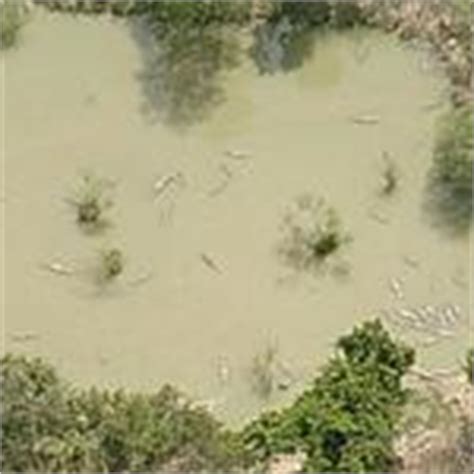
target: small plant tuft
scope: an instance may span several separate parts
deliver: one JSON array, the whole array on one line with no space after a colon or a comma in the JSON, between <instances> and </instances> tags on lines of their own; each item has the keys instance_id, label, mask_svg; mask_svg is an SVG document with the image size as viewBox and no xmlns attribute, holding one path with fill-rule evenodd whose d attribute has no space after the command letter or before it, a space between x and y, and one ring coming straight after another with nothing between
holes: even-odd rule
<instances>
[{"instance_id":1,"label":"small plant tuft","mask_svg":"<svg viewBox=\"0 0 474 474\"><path fill-rule=\"evenodd\" d=\"M106 180L98 178L91 174L87 174L82 177L82 181L76 197L72 202L76 210L76 219L78 224L84 229L88 231L98 231L107 226L108 222L105 213L114 204L109 194L111 183Z\"/></svg>"},{"instance_id":2,"label":"small plant tuft","mask_svg":"<svg viewBox=\"0 0 474 474\"><path fill-rule=\"evenodd\" d=\"M125 264L125 258L123 253L120 249L116 248L105 249L101 254L100 261L100 269L99 267L101 281L108 282L114 280L122 274L124 270Z\"/></svg>"}]
</instances>

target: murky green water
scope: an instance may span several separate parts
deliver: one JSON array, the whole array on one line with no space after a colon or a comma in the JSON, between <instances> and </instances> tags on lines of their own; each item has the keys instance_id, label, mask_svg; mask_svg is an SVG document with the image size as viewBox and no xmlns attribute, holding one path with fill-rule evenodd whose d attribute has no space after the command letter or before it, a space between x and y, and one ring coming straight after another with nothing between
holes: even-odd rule
<instances>
[{"instance_id":1,"label":"murky green water","mask_svg":"<svg viewBox=\"0 0 474 474\"><path fill-rule=\"evenodd\" d=\"M153 102L147 92L143 47L127 25L106 19L38 15L27 27L21 47L5 55L6 251L5 349L41 355L54 362L65 375L81 383L154 390L165 382L177 384L199 400L209 400L217 413L233 421L252 414L268 403L278 403L298 392L316 366L328 357L335 339L355 323L386 310L452 303L460 307L462 319L450 333L428 348L417 342L421 364L450 367L458 361L468 343L468 240L449 238L431 226L422 211L435 119L443 109L431 107L439 101L445 82L425 64L427 59L400 46L394 39L374 33L318 37L302 67L260 75L254 63L243 57L240 66L227 68L216 76L219 98L190 127L175 127L163 118L174 103ZM353 239L345 257L352 271L343 278L330 274L319 276L296 273L280 262L277 253L283 215L296 198L307 191L323 197L336 208ZM113 226L100 236L87 236L79 231L68 201L84 169L116 181L115 205L110 214ZM280 360L291 373L289 391L278 391L264 403L252 391L248 372L255 354L268 344L277 345ZM87 273L101 248L118 244L126 254L126 271L117 283L105 289L96 288ZM384 151L390 154L401 174L399 189L386 200L379 193ZM153 185L161 176L181 172L183 179L156 198ZM73 275L63 277L44 268L55 261L75 271ZM243 150L246 156L229 156L225 150ZM376 123L355 123L360 117Z\"/></svg>"}]
</instances>

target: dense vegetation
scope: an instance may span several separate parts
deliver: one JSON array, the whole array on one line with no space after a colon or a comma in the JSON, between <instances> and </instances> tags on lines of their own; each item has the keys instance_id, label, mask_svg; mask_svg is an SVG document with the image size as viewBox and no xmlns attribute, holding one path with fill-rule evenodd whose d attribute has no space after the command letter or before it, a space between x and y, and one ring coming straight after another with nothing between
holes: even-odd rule
<instances>
[{"instance_id":1,"label":"dense vegetation","mask_svg":"<svg viewBox=\"0 0 474 474\"><path fill-rule=\"evenodd\" d=\"M472 219L472 196L474 145L474 139L472 133L474 124L472 110L467 106L452 109L443 119L439 128L434 150L434 161L430 181L430 194L432 198L433 209L441 220L455 230L465 230L470 226Z\"/></svg>"},{"instance_id":2,"label":"dense vegetation","mask_svg":"<svg viewBox=\"0 0 474 474\"><path fill-rule=\"evenodd\" d=\"M193 405L171 387L165 387L156 394L145 395L120 391L75 390L61 380L54 369L40 360L8 355L1 361L3 437L2 471L33 472L138 472L163 470L170 471L230 471L265 462L275 453L302 451L307 455L306 470L323 472L340 471L366 472L390 470L396 463L393 447L395 421L406 398L406 392L401 386L401 380L414 358L413 350L393 342L379 321L366 323L338 341L338 352L308 390L291 406L281 411L268 413L255 420L240 433L226 431L207 411Z\"/></svg>"},{"instance_id":3,"label":"dense vegetation","mask_svg":"<svg viewBox=\"0 0 474 474\"><path fill-rule=\"evenodd\" d=\"M114 472L189 471L228 471L239 462L240 451L237 436L224 430L218 422L204 410L193 406L180 394L170 387L164 387L155 395L132 394L121 391L76 391L59 379L53 368L39 360L8 356L1 361L1 372L3 392L2 407L3 435L2 472Z\"/></svg>"}]
</instances>

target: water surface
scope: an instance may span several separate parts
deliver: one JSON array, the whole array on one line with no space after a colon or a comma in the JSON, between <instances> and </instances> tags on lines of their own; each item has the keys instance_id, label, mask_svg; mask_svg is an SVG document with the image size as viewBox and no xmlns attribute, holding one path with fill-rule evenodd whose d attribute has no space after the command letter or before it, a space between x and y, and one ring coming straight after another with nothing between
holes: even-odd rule
<instances>
[{"instance_id":1,"label":"water surface","mask_svg":"<svg viewBox=\"0 0 474 474\"><path fill-rule=\"evenodd\" d=\"M40 355L55 363L64 374L78 383L155 390L165 382L175 383L199 400L209 401L218 414L232 421L255 413L265 404L250 390L249 371L253 356L267 344L277 345L280 357L295 379L289 391L276 393L268 403L278 403L295 394L332 351L334 341L357 322L381 313L383 309L454 303L462 309L463 321L453 335L428 348L418 347L422 365L450 367L457 363L468 343L468 239L452 239L432 227L423 212L424 189L430 164L434 124L443 107L437 107L446 82L427 66L426 58L399 45L393 38L374 33L316 37L313 51L298 69L261 74L254 63L242 55L240 65L219 72L221 98L203 118L184 128L145 115L147 97L143 89L143 51L125 23L102 18L37 15L26 29L21 47L5 55L6 247L5 349ZM283 215L296 198L306 192L323 197L336 208L354 240L344 255L352 269L347 277L295 273L279 260L277 251ZM83 235L67 202L84 169L116 181L115 205L110 214L113 226L100 236ZM120 246L127 256L127 269L120 281L106 289L95 287L87 272L101 249L109 245ZM394 159L401 174L400 189L386 200L379 193L384 151ZM153 183L165 174L182 172L182 184L154 200ZM77 271L73 276L59 276L44 269L49 262L61 262ZM400 282L404 298L395 301L390 282L394 278ZM376 124L357 124L351 119L362 116L377 117ZM240 150L248 154L240 160L226 155L225 150Z\"/></svg>"}]
</instances>

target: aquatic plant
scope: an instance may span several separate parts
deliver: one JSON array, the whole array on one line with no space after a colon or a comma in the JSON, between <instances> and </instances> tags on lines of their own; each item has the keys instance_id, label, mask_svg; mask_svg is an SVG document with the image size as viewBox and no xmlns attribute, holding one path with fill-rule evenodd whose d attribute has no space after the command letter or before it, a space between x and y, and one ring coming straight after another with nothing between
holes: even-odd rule
<instances>
[{"instance_id":1,"label":"aquatic plant","mask_svg":"<svg viewBox=\"0 0 474 474\"><path fill-rule=\"evenodd\" d=\"M383 155L384 160L382 176L382 182L381 191L382 195L388 196L393 194L397 189L399 184L400 174L399 170L392 158L386 153Z\"/></svg>"},{"instance_id":2,"label":"aquatic plant","mask_svg":"<svg viewBox=\"0 0 474 474\"><path fill-rule=\"evenodd\" d=\"M460 231L466 230L471 226L473 209L472 205L474 149L474 139L472 132L474 124L473 115L470 107L465 106L453 109L442 118L437 134L433 156L433 165L429 175L428 193L429 201L429 208L437 222L445 225L453 230Z\"/></svg>"},{"instance_id":3,"label":"aquatic plant","mask_svg":"<svg viewBox=\"0 0 474 474\"><path fill-rule=\"evenodd\" d=\"M278 354L278 349L276 345L269 343L259 352L253 357L250 374L251 376L252 388L259 397L266 400L271 396L275 388L275 371Z\"/></svg>"},{"instance_id":4,"label":"aquatic plant","mask_svg":"<svg viewBox=\"0 0 474 474\"><path fill-rule=\"evenodd\" d=\"M304 195L296 201L296 206L287 213L283 223L284 237L278 249L286 262L297 269L305 269L318 268L331 257L338 254L351 240L350 236L344 229L341 221L335 210L322 199L315 200L311 195Z\"/></svg>"},{"instance_id":5,"label":"aquatic plant","mask_svg":"<svg viewBox=\"0 0 474 474\"><path fill-rule=\"evenodd\" d=\"M0 4L0 49L7 49L12 47L17 43L19 34L22 27L25 22L25 17L24 6L20 0L3 0Z\"/></svg>"},{"instance_id":6,"label":"aquatic plant","mask_svg":"<svg viewBox=\"0 0 474 474\"><path fill-rule=\"evenodd\" d=\"M123 253L120 249L116 248L111 248L103 250L100 254L99 271L99 277L101 281L107 282L111 281L115 279L123 273L125 265L125 258Z\"/></svg>"},{"instance_id":7,"label":"aquatic plant","mask_svg":"<svg viewBox=\"0 0 474 474\"><path fill-rule=\"evenodd\" d=\"M474 348L471 348L467 353L464 368L467 378L469 382L470 383L474 385Z\"/></svg>"},{"instance_id":8,"label":"aquatic plant","mask_svg":"<svg viewBox=\"0 0 474 474\"><path fill-rule=\"evenodd\" d=\"M91 231L102 230L108 223L105 213L113 204L110 194L112 185L110 181L98 178L92 174L85 174L82 178L80 186L76 193L76 197L70 201L76 209L76 221L85 229Z\"/></svg>"}]
</instances>

